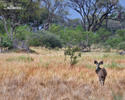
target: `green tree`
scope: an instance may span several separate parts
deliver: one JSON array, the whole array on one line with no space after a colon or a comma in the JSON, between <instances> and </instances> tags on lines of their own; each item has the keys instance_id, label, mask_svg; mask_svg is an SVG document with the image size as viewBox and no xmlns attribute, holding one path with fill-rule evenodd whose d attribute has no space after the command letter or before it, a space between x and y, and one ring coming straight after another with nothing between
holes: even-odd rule
<instances>
[{"instance_id":1,"label":"green tree","mask_svg":"<svg viewBox=\"0 0 125 100\"><path fill-rule=\"evenodd\" d=\"M69 0L68 3L70 8L71 8L79 14L80 14L82 21L82 25L84 29L84 30L89 31L95 31L99 29L102 25L102 24L105 20L105 19L109 18L107 17L113 13L116 8L117 3L118 5L118 0Z\"/></svg>"},{"instance_id":2,"label":"green tree","mask_svg":"<svg viewBox=\"0 0 125 100\"><path fill-rule=\"evenodd\" d=\"M117 35L121 37L124 42L125 40L125 29L121 30L117 30L116 33Z\"/></svg>"},{"instance_id":3,"label":"green tree","mask_svg":"<svg viewBox=\"0 0 125 100\"><path fill-rule=\"evenodd\" d=\"M15 34L16 39L20 40L18 41L28 40L29 37L31 33L30 30L31 30L29 26L27 25L21 25L17 27L15 31L17 34Z\"/></svg>"},{"instance_id":4,"label":"green tree","mask_svg":"<svg viewBox=\"0 0 125 100\"><path fill-rule=\"evenodd\" d=\"M105 44L110 46L112 48L119 49L117 47L120 42L122 42L122 38L117 35L116 36L112 36L107 39L107 41L105 41Z\"/></svg>"},{"instance_id":5,"label":"green tree","mask_svg":"<svg viewBox=\"0 0 125 100\"><path fill-rule=\"evenodd\" d=\"M0 19L0 34L4 34L5 32L3 23Z\"/></svg>"},{"instance_id":6,"label":"green tree","mask_svg":"<svg viewBox=\"0 0 125 100\"><path fill-rule=\"evenodd\" d=\"M97 36L97 43L104 43L111 35L112 37L112 33L106 29L102 28L101 28L96 32Z\"/></svg>"},{"instance_id":7,"label":"green tree","mask_svg":"<svg viewBox=\"0 0 125 100\"><path fill-rule=\"evenodd\" d=\"M50 26L51 23L59 21L60 17L61 19L64 18L68 15L67 8L66 10L67 6L66 7L67 3L66 4L65 0L39 0L42 2L40 3L44 5L41 5L47 9L48 16L47 17L47 21L46 21Z\"/></svg>"},{"instance_id":8,"label":"green tree","mask_svg":"<svg viewBox=\"0 0 125 100\"><path fill-rule=\"evenodd\" d=\"M125 51L125 41L122 42L118 44L118 49L123 50Z\"/></svg>"},{"instance_id":9,"label":"green tree","mask_svg":"<svg viewBox=\"0 0 125 100\"><path fill-rule=\"evenodd\" d=\"M39 15L38 11L40 8L39 3L37 1L27 0L4 0L4 1L0 3L0 15L1 19L3 22L5 31L6 31L8 38L10 38L13 44L15 37L16 39L16 28L20 25L21 25L25 24L30 23L30 19L36 15L36 16L40 16L40 13Z\"/></svg>"}]
</instances>

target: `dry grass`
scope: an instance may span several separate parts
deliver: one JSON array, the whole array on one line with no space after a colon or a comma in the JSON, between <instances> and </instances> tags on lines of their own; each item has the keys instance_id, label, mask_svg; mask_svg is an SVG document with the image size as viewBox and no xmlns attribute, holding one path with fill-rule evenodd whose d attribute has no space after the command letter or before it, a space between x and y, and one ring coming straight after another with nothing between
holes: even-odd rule
<instances>
[{"instance_id":1,"label":"dry grass","mask_svg":"<svg viewBox=\"0 0 125 100\"><path fill-rule=\"evenodd\" d=\"M70 68L70 66L68 60L64 62L64 58L63 51L59 51L49 50L42 48L33 48L34 50L38 52L38 54L13 53L8 53L0 54L0 100L125 100L125 56L121 56L117 54L113 53L99 53L95 52L89 53L84 53L82 54L82 58L80 59L78 64L73 67L75 68ZM102 88L98 82L98 79L95 73L95 66L93 63L94 59L99 60L103 60L104 62L104 67L106 67L108 74L104 88L103 86Z\"/></svg>"}]
</instances>

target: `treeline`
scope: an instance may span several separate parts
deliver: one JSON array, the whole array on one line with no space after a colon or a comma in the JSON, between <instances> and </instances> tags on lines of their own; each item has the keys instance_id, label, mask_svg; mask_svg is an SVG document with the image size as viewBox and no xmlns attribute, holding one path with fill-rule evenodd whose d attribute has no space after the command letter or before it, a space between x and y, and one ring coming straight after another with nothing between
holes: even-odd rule
<instances>
[{"instance_id":1,"label":"treeline","mask_svg":"<svg viewBox=\"0 0 125 100\"><path fill-rule=\"evenodd\" d=\"M31 46L43 46L49 48L54 48L58 47L59 48L71 45L76 45L80 47L84 50L90 51L92 47L102 48L106 48L108 50L112 49L110 48L116 49L120 49L125 50L125 11L123 7L119 4L119 1L109 0L104 1L102 0L101 1L97 0L71 0L67 1L63 0L28 0L2 0L0 4L0 46L2 47L6 47L9 49L17 48L18 49L24 49L29 50L30 45ZM75 11L82 16L78 19L73 19L69 16L71 9Z\"/></svg>"}]
</instances>

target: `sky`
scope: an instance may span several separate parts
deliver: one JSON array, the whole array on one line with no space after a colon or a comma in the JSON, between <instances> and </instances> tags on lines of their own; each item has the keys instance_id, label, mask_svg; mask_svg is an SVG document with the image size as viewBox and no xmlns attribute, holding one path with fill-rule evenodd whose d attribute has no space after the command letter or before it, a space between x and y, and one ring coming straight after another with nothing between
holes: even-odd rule
<instances>
[{"instance_id":1,"label":"sky","mask_svg":"<svg viewBox=\"0 0 125 100\"><path fill-rule=\"evenodd\" d=\"M80 18L80 15L74 11L73 10L69 11L72 12L70 14L70 18L75 19L76 18ZM124 7L125 7L125 0L120 0L120 4Z\"/></svg>"}]
</instances>

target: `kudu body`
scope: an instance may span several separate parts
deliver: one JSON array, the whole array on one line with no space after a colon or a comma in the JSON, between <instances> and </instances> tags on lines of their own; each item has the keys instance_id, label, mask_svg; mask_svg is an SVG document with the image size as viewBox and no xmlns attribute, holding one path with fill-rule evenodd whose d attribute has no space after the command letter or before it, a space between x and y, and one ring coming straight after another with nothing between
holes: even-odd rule
<instances>
[{"instance_id":1,"label":"kudu body","mask_svg":"<svg viewBox=\"0 0 125 100\"><path fill-rule=\"evenodd\" d=\"M95 71L98 76L100 84L103 85L104 85L107 74L107 72L105 68L101 68L100 65L103 64L103 61L97 62L98 61L94 61L94 65L95 63L96 65L97 66Z\"/></svg>"}]
</instances>

